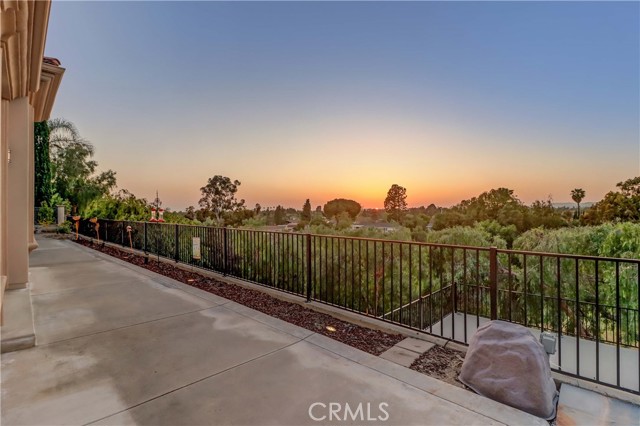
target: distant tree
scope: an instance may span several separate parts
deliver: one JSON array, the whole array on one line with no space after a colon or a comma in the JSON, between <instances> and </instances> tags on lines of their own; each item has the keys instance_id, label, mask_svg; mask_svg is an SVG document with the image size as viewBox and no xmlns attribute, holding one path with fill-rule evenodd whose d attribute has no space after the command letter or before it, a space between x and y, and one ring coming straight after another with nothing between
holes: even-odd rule
<instances>
[{"instance_id":1,"label":"distant tree","mask_svg":"<svg viewBox=\"0 0 640 426\"><path fill-rule=\"evenodd\" d=\"M426 214L430 216L432 216L436 214L439 210L437 206L435 206L435 204L431 203L426 209Z\"/></svg>"},{"instance_id":2,"label":"distant tree","mask_svg":"<svg viewBox=\"0 0 640 426\"><path fill-rule=\"evenodd\" d=\"M584 198L585 196L585 192L584 190L580 188L576 188L571 191L571 196L573 201L576 202L577 206L577 216L579 219L580 215L580 204Z\"/></svg>"},{"instance_id":3,"label":"distant tree","mask_svg":"<svg viewBox=\"0 0 640 426\"><path fill-rule=\"evenodd\" d=\"M354 200L342 199L334 199L325 204L323 209L326 217L330 219L335 219L340 213L345 212L351 217L351 220L355 220L361 210L361 205Z\"/></svg>"},{"instance_id":4,"label":"distant tree","mask_svg":"<svg viewBox=\"0 0 640 426\"><path fill-rule=\"evenodd\" d=\"M49 142L51 155L54 156L61 150L71 147L83 147L89 152L89 156L94 155L94 150L92 144L81 136L79 131L73 122L60 118L56 118L48 121L47 124L49 131Z\"/></svg>"},{"instance_id":5,"label":"distant tree","mask_svg":"<svg viewBox=\"0 0 640 426\"><path fill-rule=\"evenodd\" d=\"M255 214L254 210L242 207L236 209L232 211L225 212L224 217L224 222L225 226L237 227L245 224L245 222L250 220L254 218Z\"/></svg>"},{"instance_id":6,"label":"distant tree","mask_svg":"<svg viewBox=\"0 0 640 426\"><path fill-rule=\"evenodd\" d=\"M476 197L461 202L447 211L437 216L454 214L451 219L444 222L449 222L453 225L473 225L474 223L486 220L495 220L504 226L515 225L520 232L527 229L527 207L513 194L513 190L506 188L497 188L483 193ZM442 219L438 218L436 222L442 223Z\"/></svg>"},{"instance_id":7,"label":"distant tree","mask_svg":"<svg viewBox=\"0 0 640 426\"><path fill-rule=\"evenodd\" d=\"M213 215L218 225L222 223L223 214L226 212L231 212L244 208L244 199L237 200L235 195L241 182L237 180L231 181L230 178L219 175L209 178L205 186L200 188L202 197L199 201L199 205L204 209L206 213Z\"/></svg>"},{"instance_id":8,"label":"distant tree","mask_svg":"<svg viewBox=\"0 0 640 426\"><path fill-rule=\"evenodd\" d=\"M282 225L287 223L286 216L286 212L284 208L282 206L278 205L275 210L274 215L274 219L275 225Z\"/></svg>"},{"instance_id":9,"label":"distant tree","mask_svg":"<svg viewBox=\"0 0 640 426\"><path fill-rule=\"evenodd\" d=\"M550 197L546 201L537 200L532 203L529 209L527 220L528 224L528 229L540 227L551 229L559 228L567 225L566 221L559 210L553 207L552 200Z\"/></svg>"},{"instance_id":10,"label":"distant tree","mask_svg":"<svg viewBox=\"0 0 640 426\"><path fill-rule=\"evenodd\" d=\"M640 221L640 176L617 183L618 191L611 191L605 195L603 199L584 212L582 219L583 223L593 225L613 221L631 221L635 222Z\"/></svg>"},{"instance_id":11,"label":"distant tree","mask_svg":"<svg viewBox=\"0 0 640 426\"><path fill-rule=\"evenodd\" d=\"M108 194L116 185L115 171L110 170L100 173L96 173L97 163L90 159L94 150L83 144L73 144L56 150L52 155L52 177L54 190L64 199L69 200L79 213L83 214L84 208L93 200Z\"/></svg>"},{"instance_id":12,"label":"distant tree","mask_svg":"<svg viewBox=\"0 0 640 426\"><path fill-rule=\"evenodd\" d=\"M326 224L326 220L322 213L314 212L314 213L310 222L309 225L313 226L324 225Z\"/></svg>"},{"instance_id":13,"label":"distant tree","mask_svg":"<svg viewBox=\"0 0 640 426\"><path fill-rule=\"evenodd\" d=\"M345 211L342 211L335 217L336 221L336 229L343 230L348 228L353 224L353 220L349 213Z\"/></svg>"},{"instance_id":14,"label":"distant tree","mask_svg":"<svg viewBox=\"0 0 640 426\"><path fill-rule=\"evenodd\" d=\"M620 191L625 197L629 197L640 196L640 176L631 178L623 182L619 182L616 186L620 189Z\"/></svg>"},{"instance_id":15,"label":"distant tree","mask_svg":"<svg viewBox=\"0 0 640 426\"><path fill-rule=\"evenodd\" d=\"M386 197L384 204L385 209L388 214L390 219L400 222L405 213L407 209L407 205L406 198L407 197L405 188L394 183L389 190Z\"/></svg>"},{"instance_id":16,"label":"distant tree","mask_svg":"<svg viewBox=\"0 0 640 426\"><path fill-rule=\"evenodd\" d=\"M316 212L321 213L322 213L322 206L318 205L315 210Z\"/></svg>"},{"instance_id":17,"label":"distant tree","mask_svg":"<svg viewBox=\"0 0 640 426\"><path fill-rule=\"evenodd\" d=\"M301 218L303 220L301 221L310 222L311 218L311 206L310 201L311 200L307 199L303 206Z\"/></svg>"},{"instance_id":18,"label":"distant tree","mask_svg":"<svg viewBox=\"0 0 640 426\"><path fill-rule=\"evenodd\" d=\"M133 194L126 190L121 190L114 194L106 194L90 201L84 211L84 214L89 217L98 217L103 219L122 220L147 220L150 215L147 200L143 198L138 198Z\"/></svg>"},{"instance_id":19,"label":"distant tree","mask_svg":"<svg viewBox=\"0 0 640 426\"><path fill-rule=\"evenodd\" d=\"M254 210L256 215L259 215L261 211L262 208L260 204L256 202Z\"/></svg>"},{"instance_id":20,"label":"distant tree","mask_svg":"<svg viewBox=\"0 0 640 426\"><path fill-rule=\"evenodd\" d=\"M439 213L435 216L432 222L433 230L441 230L454 227L465 226L469 226L473 224L473 220L469 218L463 213L455 208L445 209Z\"/></svg>"},{"instance_id":21,"label":"distant tree","mask_svg":"<svg viewBox=\"0 0 640 426\"><path fill-rule=\"evenodd\" d=\"M194 206L190 206L186 208L184 216L188 219L190 220L194 220L196 217L196 212Z\"/></svg>"}]
</instances>

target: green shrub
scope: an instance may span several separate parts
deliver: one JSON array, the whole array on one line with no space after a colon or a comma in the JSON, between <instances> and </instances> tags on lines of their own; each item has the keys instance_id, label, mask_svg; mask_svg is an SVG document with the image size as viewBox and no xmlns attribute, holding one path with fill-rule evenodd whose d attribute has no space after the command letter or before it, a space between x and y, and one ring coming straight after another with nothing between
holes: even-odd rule
<instances>
[{"instance_id":1,"label":"green shrub","mask_svg":"<svg viewBox=\"0 0 640 426\"><path fill-rule=\"evenodd\" d=\"M68 221L66 221L61 224L61 225L58 226L57 232L61 234L67 234L71 233L72 224Z\"/></svg>"},{"instance_id":2,"label":"green shrub","mask_svg":"<svg viewBox=\"0 0 640 426\"><path fill-rule=\"evenodd\" d=\"M40 208L38 212L38 222L42 225L48 225L54 222L54 216L55 212L53 208L49 206L49 204L45 201L43 201Z\"/></svg>"}]
</instances>

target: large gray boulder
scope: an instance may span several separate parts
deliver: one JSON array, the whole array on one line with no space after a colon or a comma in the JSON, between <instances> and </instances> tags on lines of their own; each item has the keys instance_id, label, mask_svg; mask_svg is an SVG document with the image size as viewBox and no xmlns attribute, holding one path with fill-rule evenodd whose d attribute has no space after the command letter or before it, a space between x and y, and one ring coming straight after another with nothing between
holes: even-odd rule
<instances>
[{"instance_id":1,"label":"large gray boulder","mask_svg":"<svg viewBox=\"0 0 640 426\"><path fill-rule=\"evenodd\" d=\"M459 380L479 394L542 418L549 420L555 418L558 393L551 375L548 357L542 345L526 327L503 321L492 321L480 327L471 339L460 374Z\"/></svg>"}]
</instances>

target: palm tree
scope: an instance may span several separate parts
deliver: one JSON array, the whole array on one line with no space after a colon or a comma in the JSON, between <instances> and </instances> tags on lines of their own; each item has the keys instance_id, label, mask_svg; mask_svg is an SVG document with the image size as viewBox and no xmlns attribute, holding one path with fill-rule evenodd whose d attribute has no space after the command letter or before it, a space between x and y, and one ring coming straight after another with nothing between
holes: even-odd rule
<instances>
[{"instance_id":1,"label":"palm tree","mask_svg":"<svg viewBox=\"0 0 640 426\"><path fill-rule=\"evenodd\" d=\"M580 188L576 188L571 191L571 194L573 201L577 203L577 216L579 219L580 215L580 204L584 198L586 194L584 190Z\"/></svg>"},{"instance_id":2,"label":"palm tree","mask_svg":"<svg viewBox=\"0 0 640 426\"><path fill-rule=\"evenodd\" d=\"M52 157L54 157L59 151L71 146L80 146L88 151L91 157L95 151L92 144L81 136L75 124L62 118L48 120L49 133L49 143Z\"/></svg>"}]
</instances>

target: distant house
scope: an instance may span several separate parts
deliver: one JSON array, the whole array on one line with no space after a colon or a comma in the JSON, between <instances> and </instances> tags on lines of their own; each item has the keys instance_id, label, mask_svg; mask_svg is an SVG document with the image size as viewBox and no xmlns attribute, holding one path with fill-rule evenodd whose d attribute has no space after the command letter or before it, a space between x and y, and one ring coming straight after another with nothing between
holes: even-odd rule
<instances>
[{"instance_id":1,"label":"distant house","mask_svg":"<svg viewBox=\"0 0 640 426\"><path fill-rule=\"evenodd\" d=\"M374 222L370 223L355 223L351 225L351 229L355 230L365 228L373 229L377 229L382 231L386 233L394 231L400 228L399 226L388 222Z\"/></svg>"},{"instance_id":2,"label":"distant house","mask_svg":"<svg viewBox=\"0 0 640 426\"><path fill-rule=\"evenodd\" d=\"M291 232L295 230L295 228L298 224L297 222L293 222L291 223L280 225L270 225L261 227L260 229L265 231L278 232Z\"/></svg>"}]
</instances>

